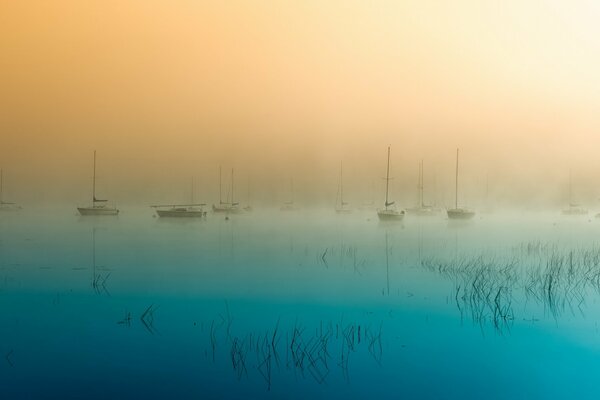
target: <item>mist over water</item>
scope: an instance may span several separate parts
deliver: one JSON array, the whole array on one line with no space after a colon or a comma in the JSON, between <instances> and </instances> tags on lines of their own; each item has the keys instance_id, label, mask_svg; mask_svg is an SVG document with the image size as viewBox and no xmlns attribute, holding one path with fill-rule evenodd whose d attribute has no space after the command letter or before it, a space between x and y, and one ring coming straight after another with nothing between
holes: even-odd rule
<instances>
[{"instance_id":1,"label":"mist over water","mask_svg":"<svg viewBox=\"0 0 600 400\"><path fill-rule=\"evenodd\" d=\"M597 398L600 272L600 198L598 145L600 88L600 7L593 2L384 1L336 0L262 1L19 0L0 4L0 393L2 399L204 398L209 399L364 399L429 398L438 399Z\"/></svg>"},{"instance_id":2,"label":"mist over water","mask_svg":"<svg viewBox=\"0 0 600 400\"><path fill-rule=\"evenodd\" d=\"M148 208L131 208L117 217L79 217L71 208L59 207L0 214L0 349L6 357L0 365L0 382L9 398L34 398L47 396L99 398L126 397L304 398L311 396L338 398L362 398L374 395L384 398L411 397L482 398L492 392L498 397L561 398L570 394L586 398L591 392L597 356L598 286L600 255L595 238L600 228L591 217L495 213L460 222L440 217L406 217L403 223L379 223L374 211L357 211L348 215L335 215L332 210L285 212L269 208L242 215L211 214L200 220L155 219ZM433 375L439 384L430 384Z\"/></svg>"}]
</instances>

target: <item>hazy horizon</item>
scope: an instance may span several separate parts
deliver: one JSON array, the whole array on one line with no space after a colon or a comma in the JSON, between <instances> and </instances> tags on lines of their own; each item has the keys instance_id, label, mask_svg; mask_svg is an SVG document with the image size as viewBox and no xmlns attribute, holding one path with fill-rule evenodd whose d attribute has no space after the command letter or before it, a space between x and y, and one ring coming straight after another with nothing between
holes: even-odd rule
<instances>
[{"instance_id":1,"label":"hazy horizon","mask_svg":"<svg viewBox=\"0 0 600 400\"><path fill-rule=\"evenodd\" d=\"M593 104L600 100L600 82L596 77L600 62L600 31L596 22L600 7L592 2L504 2L502 7L471 0L445 4L418 1L365 3L357 1L247 2L179 2L21 1L0 5L0 46L4 55L0 109L0 166L4 171L6 199L25 204L82 204L90 197L92 152L98 150L99 194L118 203L141 204L188 201L192 176L196 183L196 199L209 203L218 200L218 169L221 164L225 176L235 168L237 199L254 203L275 204L289 199L289 181L293 178L297 202L308 204L334 204L341 161L344 165L345 191L353 206L369 200L381 202L386 148L392 146L393 196L403 208L416 203L418 162L424 158L426 199L432 202L435 179L439 206L453 202L455 148L461 147L461 203L478 206L484 203L487 179L493 205L519 207L558 207L567 203L569 169L573 174L573 199L593 209L600 194L596 181L600 163L594 153L600 127Z\"/></svg>"}]
</instances>

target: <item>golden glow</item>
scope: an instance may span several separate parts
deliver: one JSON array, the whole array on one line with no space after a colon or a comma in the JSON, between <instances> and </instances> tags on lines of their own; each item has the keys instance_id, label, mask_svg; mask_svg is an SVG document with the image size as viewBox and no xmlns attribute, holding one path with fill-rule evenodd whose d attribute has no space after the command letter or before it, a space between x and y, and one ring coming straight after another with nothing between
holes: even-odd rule
<instances>
[{"instance_id":1,"label":"golden glow","mask_svg":"<svg viewBox=\"0 0 600 400\"><path fill-rule=\"evenodd\" d=\"M237 168L243 182L250 176L267 190L284 192L288 176L294 176L306 188L313 185L316 193L334 185L339 159L344 159L356 193L366 190L381 174L386 146L391 143L398 186L413 190L418 160L423 159L438 171L439 186L451 186L454 148L463 148L466 181L479 186L489 172L497 190L515 201L562 191L571 167L581 183L588 181L587 197L594 199L600 162L597 153L600 131L600 5L592 1L374 1L205 1L201 0L4 1L0 6L0 162L24 197L67 200L84 198L92 149L98 149L100 174L111 183L112 198L149 202L185 184L193 174L211 190L206 201L213 201L218 164Z\"/></svg>"}]
</instances>

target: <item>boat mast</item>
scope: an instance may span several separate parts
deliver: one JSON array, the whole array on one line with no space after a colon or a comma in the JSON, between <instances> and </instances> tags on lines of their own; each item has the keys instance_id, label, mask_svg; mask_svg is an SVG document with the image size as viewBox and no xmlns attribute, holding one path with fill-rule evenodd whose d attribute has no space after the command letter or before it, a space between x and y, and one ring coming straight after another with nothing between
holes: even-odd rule
<instances>
[{"instance_id":1,"label":"boat mast","mask_svg":"<svg viewBox=\"0 0 600 400\"><path fill-rule=\"evenodd\" d=\"M458 181L459 161L459 150L457 147L456 158L456 166L455 185L455 209L458 209L458 201L457 203L458 197Z\"/></svg>"},{"instance_id":2,"label":"boat mast","mask_svg":"<svg viewBox=\"0 0 600 400\"><path fill-rule=\"evenodd\" d=\"M250 207L251 202L251 198L250 177L248 177L247 195L247 203L248 203L247 207Z\"/></svg>"},{"instance_id":3,"label":"boat mast","mask_svg":"<svg viewBox=\"0 0 600 400\"><path fill-rule=\"evenodd\" d=\"M344 205L343 194L343 169L342 162L340 162L340 197L341 207L345 206Z\"/></svg>"},{"instance_id":4,"label":"boat mast","mask_svg":"<svg viewBox=\"0 0 600 400\"><path fill-rule=\"evenodd\" d=\"M222 168L223 167L219 166L219 204L222 204Z\"/></svg>"},{"instance_id":5,"label":"boat mast","mask_svg":"<svg viewBox=\"0 0 600 400\"><path fill-rule=\"evenodd\" d=\"M194 179L192 176L191 181L191 204L194 204Z\"/></svg>"},{"instance_id":6,"label":"boat mast","mask_svg":"<svg viewBox=\"0 0 600 400\"><path fill-rule=\"evenodd\" d=\"M97 203L96 202L95 192L96 182L96 150L94 150L93 169L93 204Z\"/></svg>"},{"instance_id":7,"label":"boat mast","mask_svg":"<svg viewBox=\"0 0 600 400\"><path fill-rule=\"evenodd\" d=\"M437 189L437 176L435 168L434 171L433 180L434 192L433 205L436 206L437 206L437 200L438 196Z\"/></svg>"},{"instance_id":8,"label":"boat mast","mask_svg":"<svg viewBox=\"0 0 600 400\"><path fill-rule=\"evenodd\" d=\"M389 176L390 156L390 146L388 146L387 168L386 175L386 192L385 207L386 211L388 207L388 203L389 185Z\"/></svg>"},{"instance_id":9,"label":"boat mast","mask_svg":"<svg viewBox=\"0 0 600 400\"><path fill-rule=\"evenodd\" d=\"M420 204L421 208L424 208L424 171L423 160L422 158L420 165L419 183L420 197Z\"/></svg>"},{"instance_id":10,"label":"boat mast","mask_svg":"<svg viewBox=\"0 0 600 400\"><path fill-rule=\"evenodd\" d=\"M231 174L231 204L233 207L234 203L234 171L232 167Z\"/></svg>"}]
</instances>

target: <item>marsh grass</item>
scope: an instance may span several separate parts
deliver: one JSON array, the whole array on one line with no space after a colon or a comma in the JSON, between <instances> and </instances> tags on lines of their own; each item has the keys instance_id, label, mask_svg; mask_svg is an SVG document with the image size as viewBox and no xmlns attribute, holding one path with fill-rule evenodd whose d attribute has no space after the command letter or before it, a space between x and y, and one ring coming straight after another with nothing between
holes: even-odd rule
<instances>
[{"instance_id":1,"label":"marsh grass","mask_svg":"<svg viewBox=\"0 0 600 400\"><path fill-rule=\"evenodd\" d=\"M515 304L518 303L526 314L528 302L532 302L543 309L545 314L557 319L565 312L584 316L586 300L589 296L600 294L600 247L567 249L562 251L556 243L528 242L515 247L505 257L490 253L473 256L457 256L447 260L429 258L421 261L421 267L445 277L453 282L453 298L462 318L466 315L483 327L488 321L501 334L509 331L515 318Z\"/></svg>"},{"instance_id":2,"label":"marsh grass","mask_svg":"<svg viewBox=\"0 0 600 400\"><path fill-rule=\"evenodd\" d=\"M286 371L302 379L311 379L320 384L325 384L333 368L339 369L344 379L350 380L350 361L353 354L362 348L370 354L377 365L381 366L383 356L382 333L383 323L379 324L377 329L353 322L344 322L343 317L337 323L320 321L317 326L310 328L296 321L285 328L280 317L271 329L261 332L248 332L241 334L233 334L232 317L228 318L220 314L219 319L211 321L208 341L214 363L218 354L218 343L227 348L232 369L237 379L248 378L253 370L264 380L267 390L271 390L275 373L281 374Z\"/></svg>"}]
</instances>

